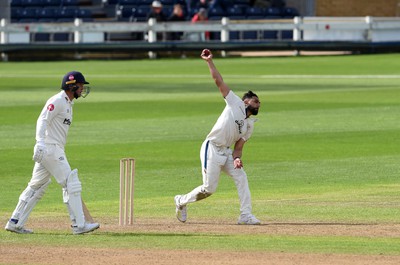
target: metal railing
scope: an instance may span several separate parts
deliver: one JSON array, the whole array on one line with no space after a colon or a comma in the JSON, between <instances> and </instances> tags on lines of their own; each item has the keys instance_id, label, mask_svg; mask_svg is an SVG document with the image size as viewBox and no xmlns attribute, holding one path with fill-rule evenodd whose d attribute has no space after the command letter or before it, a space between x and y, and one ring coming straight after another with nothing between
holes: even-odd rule
<instances>
[{"instance_id":1,"label":"metal railing","mask_svg":"<svg viewBox=\"0 0 400 265\"><path fill-rule=\"evenodd\" d=\"M317 40L336 41L362 41L369 42L392 41L400 41L400 18L354 17L353 18L347 17L343 18L337 17L295 17L294 19L260 20L231 20L227 18L223 18L218 21L209 21L201 23L181 22L169 22L157 23L153 18L147 22L83 22L80 18L70 23L8 23L8 20L2 19L0 23L0 44L19 43L31 43L32 41L29 35L39 33L55 33L66 32L74 35L72 39L67 42L78 43L104 43L111 42L105 36L106 34L117 33L142 32L148 37L140 41L146 41L150 43L158 42L157 37L157 33L166 32L182 32L185 34L195 33L214 32L220 33L220 37L215 41L224 42L236 41L230 37L230 32L263 31L292 31L292 41L313 41Z\"/></svg>"}]
</instances>

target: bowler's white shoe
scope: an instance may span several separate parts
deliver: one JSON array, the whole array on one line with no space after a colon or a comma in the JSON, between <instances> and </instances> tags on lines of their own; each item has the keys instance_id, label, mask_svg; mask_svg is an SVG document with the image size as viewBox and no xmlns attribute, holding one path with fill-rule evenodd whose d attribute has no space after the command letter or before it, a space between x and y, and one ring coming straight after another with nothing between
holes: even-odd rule
<instances>
[{"instance_id":1,"label":"bowler's white shoe","mask_svg":"<svg viewBox=\"0 0 400 265\"><path fill-rule=\"evenodd\" d=\"M174 199L175 200L176 210L176 216L179 221L184 223L186 221L187 217L187 209L186 205L182 206L181 206L179 202L180 202L181 195L176 195Z\"/></svg>"},{"instance_id":2,"label":"bowler's white shoe","mask_svg":"<svg viewBox=\"0 0 400 265\"><path fill-rule=\"evenodd\" d=\"M82 234L91 232L99 228L101 226L97 223L85 223L84 227L80 228L78 226L74 226L72 227L73 231L73 234Z\"/></svg>"},{"instance_id":3,"label":"bowler's white shoe","mask_svg":"<svg viewBox=\"0 0 400 265\"><path fill-rule=\"evenodd\" d=\"M260 225L261 223L254 215L250 214L246 215L241 215L238 220L238 224L243 225Z\"/></svg>"},{"instance_id":4,"label":"bowler's white shoe","mask_svg":"<svg viewBox=\"0 0 400 265\"><path fill-rule=\"evenodd\" d=\"M10 221L8 221L5 227L5 230L16 233L21 234L32 234L33 232L33 231L29 229L25 229L24 227L16 227L18 226L14 223Z\"/></svg>"}]
</instances>

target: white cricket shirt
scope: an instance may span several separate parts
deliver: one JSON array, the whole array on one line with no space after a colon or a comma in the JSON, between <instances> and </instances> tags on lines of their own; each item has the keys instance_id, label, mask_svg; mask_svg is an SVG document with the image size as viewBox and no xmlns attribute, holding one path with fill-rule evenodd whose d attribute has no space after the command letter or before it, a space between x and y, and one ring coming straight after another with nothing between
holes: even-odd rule
<instances>
[{"instance_id":1,"label":"white cricket shirt","mask_svg":"<svg viewBox=\"0 0 400 265\"><path fill-rule=\"evenodd\" d=\"M229 147L235 143L241 138L246 141L249 139L253 131L254 125L254 119L246 119L246 112L245 105L241 98L238 97L233 91L229 91L228 95L225 98L226 106L222 113L213 127L211 131L208 135L206 139L218 146Z\"/></svg>"},{"instance_id":2,"label":"white cricket shirt","mask_svg":"<svg viewBox=\"0 0 400 265\"><path fill-rule=\"evenodd\" d=\"M72 109L73 101L70 100L64 90L49 99L48 100L45 105L37 120L36 135L36 141L43 141L47 144L56 144L63 148L65 147L68 131L72 122Z\"/></svg>"}]
</instances>

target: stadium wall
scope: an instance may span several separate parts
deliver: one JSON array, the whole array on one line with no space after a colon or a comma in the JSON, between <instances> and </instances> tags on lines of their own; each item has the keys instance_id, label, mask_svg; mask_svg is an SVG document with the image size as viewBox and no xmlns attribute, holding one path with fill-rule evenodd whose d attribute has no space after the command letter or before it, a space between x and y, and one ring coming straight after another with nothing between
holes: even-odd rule
<instances>
[{"instance_id":1,"label":"stadium wall","mask_svg":"<svg viewBox=\"0 0 400 265\"><path fill-rule=\"evenodd\" d=\"M369 1L361 0L315 0L315 15L317 16L336 17L334 16L345 17L369 16L384 17L393 17L400 16L400 0ZM287 1L289 5L293 1Z\"/></svg>"}]
</instances>

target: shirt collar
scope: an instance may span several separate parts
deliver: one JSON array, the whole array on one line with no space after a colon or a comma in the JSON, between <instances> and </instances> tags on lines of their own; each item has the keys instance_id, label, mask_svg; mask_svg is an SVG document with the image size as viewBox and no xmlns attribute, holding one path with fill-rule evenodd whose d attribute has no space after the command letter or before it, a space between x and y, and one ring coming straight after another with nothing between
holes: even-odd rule
<instances>
[{"instance_id":1,"label":"shirt collar","mask_svg":"<svg viewBox=\"0 0 400 265\"><path fill-rule=\"evenodd\" d=\"M66 102L72 105L74 104L74 101L69 99L69 98L65 91L62 91L63 95L61 95L65 98Z\"/></svg>"}]
</instances>

